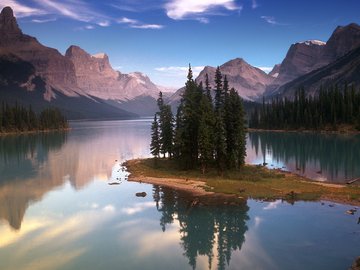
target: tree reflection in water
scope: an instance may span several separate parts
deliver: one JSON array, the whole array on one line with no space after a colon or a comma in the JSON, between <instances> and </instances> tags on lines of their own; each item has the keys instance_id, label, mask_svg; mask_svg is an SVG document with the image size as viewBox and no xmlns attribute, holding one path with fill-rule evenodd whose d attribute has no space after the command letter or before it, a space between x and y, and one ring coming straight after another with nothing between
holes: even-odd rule
<instances>
[{"instance_id":1,"label":"tree reflection in water","mask_svg":"<svg viewBox=\"0 0 360 270\"><path fill-rule=\"evenodd\" d=\"M181 245L184 250L184 254L188 259L190 266L195 270L197 256L208 256L209 269L211 267L214 257L217 261L217 269L224 269L229 265L233 251L240 250L245 239L244 235L248 228L246 222L249 218L247 214L249 208L245 200L230 198L208 196L194 197L189 194L164 187L154 186L153 191L153 198L156 203L157 210L161 212L160 225L163 231L167 230L165 225L172 224L176 218L180 225L180 232Z\"/></svg>"},{"instance_id":2,"label":"tree reflection in water","mask_svg":"<svg viewBox=\"0 0 360 270\"><path fill-rule=\"evenodd\" d=\"M260 149L262 158L262 162L265 162L265 156L269 157L271 163L284 163L296 172L313 178L317 178L321 176L328 181L344 182L348 179L356 178L360 176L360 167L358 166L360 157L360 135L323 134L315 133L279 132L249 132L248 136L249 140L247 147L247 151L253 151L257 157Z\"/></svg>"}]
</instances>

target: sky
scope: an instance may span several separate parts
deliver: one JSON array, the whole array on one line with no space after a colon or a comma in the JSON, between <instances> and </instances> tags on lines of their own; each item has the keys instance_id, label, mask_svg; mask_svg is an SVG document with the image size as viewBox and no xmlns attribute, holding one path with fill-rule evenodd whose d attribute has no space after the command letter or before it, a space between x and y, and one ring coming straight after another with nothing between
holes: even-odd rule
<instances>
[{"instance_id":1,"label":"sky","mask_svg":"<svg viewBox=\"0 0 360 270\"><path fill-rule=\"evenodd\" d=\"M269 72L273 66L283 60L291 44L311 39L326 41L337 26L352 23L360 24L360 0L189 0L115 0L111 1L85 0L1 0L0 7L11 6L24 33L34 36L44 45L57 49L63 54L70 45L78 45L91 54L105 52L109 57L111 65L122 73L139 71L148 75L153 82L160 85L177 88L184 85L188 66L190 62L196 76L206 65L217 66L237 57L242 58L250 64Z\"/></svg>"}]
</instances>

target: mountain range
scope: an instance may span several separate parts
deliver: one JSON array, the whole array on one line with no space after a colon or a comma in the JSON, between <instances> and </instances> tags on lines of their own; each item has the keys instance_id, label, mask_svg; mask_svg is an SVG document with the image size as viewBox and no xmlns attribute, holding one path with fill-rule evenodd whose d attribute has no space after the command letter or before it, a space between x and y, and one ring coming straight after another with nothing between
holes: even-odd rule
<instances>
[{"instance_id":1,"label":"mountain range","mask_svg":"<svg viewBox=\"0 0 360 270\"><path fill-rule=\"evenodd\" d=\"M10 7L5 7L0 14L0 72L0 97L3 101L12 102L16 101L26 105L31 104L38 110L51 105L57 106L70 118L125 118L152 114L156 109L155 99L162 88L156 85L144 74L137 72L125 74L115 70L111 67L108 56L103 53L91 55L77 46L70 46L64 56L55 49L49 48L38 42L36 38L23 34ZM132 106L127 106L129 101Z\"/></svg>"},{"instance_id":2,"label":"mountain range","mask_svg":"<svg viewBox=\"0 0 360 270\"><path fill-rule=\"evenodd\" d=\"M304 87L307 94L314 95L319 89L321 85L325 87L331 84L358 84L360 80L359 64L360 60L359 52L360 44L360 26L354 23L344 26L337 27L330 37L327 42L316 40L308 40L303 42L299 42L291 45L284 59L281 63L274 66L271 72L267 74L261 70L248 64L244 59L238 58L227 62L219 66L224 77L226 75L229 82L229 86L235 88L244 100L253 101L260 101L263 97L270 99L275 96L292 98L295 91L301 87ZM200 73L196 79L197 83L204 82L206 72L210 78L214 78L216 67L206 66ZM180 88L173 96L170 100L175 108L178 103L184 88ZM213 79L210 84L214 86Z\"/></svg>"},{"instance_id":3,"label":"mountain range","mask_svg":"<svg viewBox=\"0 0 360 270\"><path fill-rule=\"evenodd\" d=\"M112 68L108 57L104 52L92 55L76 45L69 46L64 56L55 49L44 46L35 38L24 34L19 27L10 7L5 7L0 13L0 101L11 103L17 102L26 106L31 105L37 111L50 106L55 106L61 109L69 119L100 118L127 118L153 115L157 109L156 101L159 91L167 90L153 83L148 76L139 72L124 74ZM283 61L279 64L275 65L270 73L266 73L260 69L252 66L241 58L236 58L219 66L222 74L227 76L230 87L234 87L243 99L249 101L260 101L263 97L270 99L275 96L292 98L296 89L304 87L308 95L315 95L320 86L349 83L359 84L360 80L360 26L354 23L345 26L338 26L327 41L309 40L291 45ZM209 74L210 84L214 88L213 78L217 67L205 66L196 79L196 83L205 82L205 75ZM168 92L164 95L175 109L185 88L180 88L171 97Z\"/></svg>"}]
</instances>

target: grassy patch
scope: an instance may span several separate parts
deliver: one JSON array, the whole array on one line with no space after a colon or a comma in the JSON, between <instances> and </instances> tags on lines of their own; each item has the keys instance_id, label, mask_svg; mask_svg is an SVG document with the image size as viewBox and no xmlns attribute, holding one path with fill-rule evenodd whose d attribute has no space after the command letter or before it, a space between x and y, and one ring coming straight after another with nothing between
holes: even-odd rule
<instances>
[{"instance_id":1,"label":"grassy patch","mask_svg":"<svg viewBox=\"0 0 360 270\"><path fill-rule=\"evenodd\" d=\"M241 197L248 198L271 200L278 199L283 199L288 201L305 200L315 200L324 199L334 201L360 205L360 186L341 186L339 187L319 185L303 177L277 170L271 170L260 166L246 165L239 170L229 171L220 176L216 169L210 169L205 175L201 174L200 170L179 170L176 164L173 160L161 159L156 161L153 159L144 159L142 160L132 160L125 163L125 165L134 178L149 177L187 179L202 181L206 182L209 191L230 194L235 194Z\"/></svg>"}]
</instances>

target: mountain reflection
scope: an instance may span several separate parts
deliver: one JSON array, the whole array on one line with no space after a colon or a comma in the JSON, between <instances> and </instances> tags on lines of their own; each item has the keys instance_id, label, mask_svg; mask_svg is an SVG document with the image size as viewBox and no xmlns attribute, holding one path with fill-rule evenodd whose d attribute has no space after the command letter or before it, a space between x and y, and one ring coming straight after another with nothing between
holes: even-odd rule
<instances>
[{"instance_id":1,"label":"mountain reflection","mask_svg":"<svg viewBox=\"0 0 360 270\"><path fill-rule=\"evenodd\" d=\"M149 121L100 121L98 122L81 122L72 124L73 128L69 133L56 132L52 133L30 134L15 136L6 136L0 137L0 219L6 220L13 229L19 230L27 207L32 203L42 200L45 194L69 182L76 191L82 189L95 180L109 181L120 177L118 171L119 163L126 159L149 156Z\"/></svg>"},{"instance_id":2,"label":"mountain reflection","mask_svg":"<svg viewBox=\"0 0 360 270\"><path fill-rule=\"evenodd\" d=\"M63 178L55 178L50 182L46 182L46 174L39 175L40 168L46 165L49 159L49 155L60 150L67 139L67 134L63 132L56 132L52 133L48 133L0 137L0 215L0 219L5 219L13 229L19 230L26 210L30 202L39 200L48 190L63 183Z\"/></svg>"},{"instance_id":3,"label":"mountain reflection","mask_svg":"<svg viewBox=\"0 0 360 270\"><path fill-rule=\"evenodd\" d=\"M249 218L247 214L249 208L245 201L222 201L220 204L218 198L201 197L197 198L193 197L186 193L181 192L164 187L154 186L153 191L153 198L156 203L156 207L161 214L160 225L163 231L167 230L165 225L172 224L176 218L180 225L180 235L181 245L184 250L184 254L187 258L190 266L195 269L198 256L207 256L208 260L209 270L214 265L213 260L218 269L225 269L230 262L233 251L240 250L245 239L244 234L248 230L246 222Z\"/></svg>"},{"instance_id":4,"label":"mountain reflection","mask_svg":"<svg viewBox=\"0 0 360 270\"><path fill-rule=\"evenodd\" d=\"M304 133L262 132L250 132L248 136L249 140L247 146L248 162L254 163L255 161L262 163L266 162L268 166L276 166L280 167L284 165L291 171L302 174L316 180L324 180L338 182L344 182L348 179L355 178L360 176L360 168L358 165L360 158L360 135L349 135Z\"/></svg>"}]
</instances>

